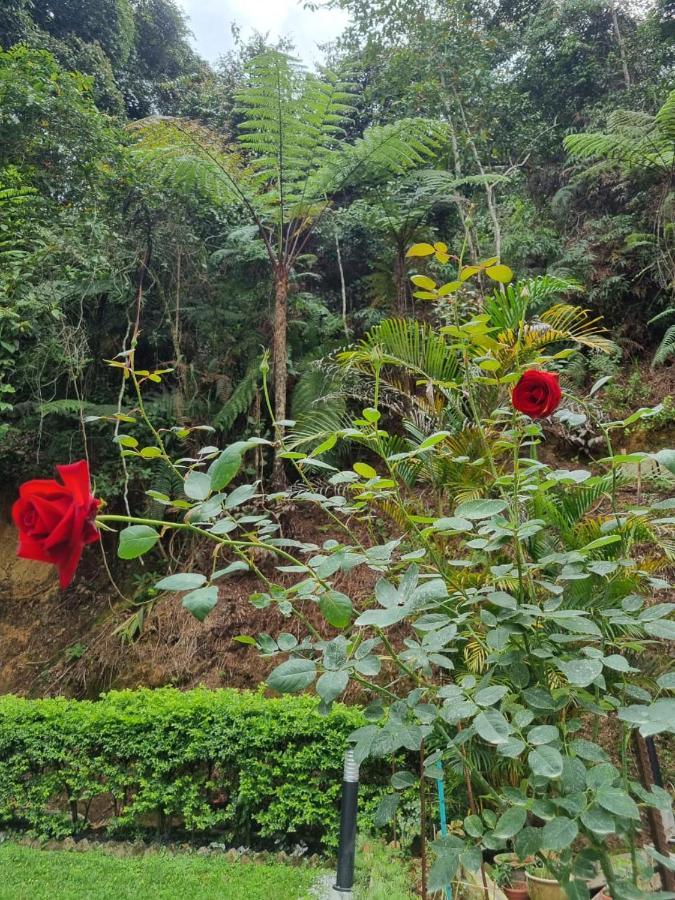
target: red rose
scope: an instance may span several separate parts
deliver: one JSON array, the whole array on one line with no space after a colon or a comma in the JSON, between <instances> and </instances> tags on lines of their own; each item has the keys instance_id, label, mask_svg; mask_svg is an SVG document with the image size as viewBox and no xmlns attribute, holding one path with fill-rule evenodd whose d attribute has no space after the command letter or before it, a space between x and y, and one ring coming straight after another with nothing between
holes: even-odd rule
<instances>
[{"instance_id":1,"label":"red rose","mask_svg":"<svg viewBox=\"0 0 675 900\"><path fill-rule=\"evenodd\" d=\"M53 479L37 479L26 482L19 488L19 497L12 509L13 520L19 532L19 544L17 553L19 557L50 563L58 567L61 588L67 587L72 580L85 545L95 542L101 537L94 524L94 519L100 502L91 495L89 468L86 460L75 463L56 467L63 483Z\"/></svg>"},{"instance_id":2,"label":"red rose","mask_svg":"<svg viewBox=\"0 0 675 900\"><path fill-rule=\"evenodd\" d=\"M523 373L512 394L512 403L515 409L533 418L543 418L552 414L561 402L562 394L557 374L536 370L528 370Z\"/></svg>"}]
</instances>

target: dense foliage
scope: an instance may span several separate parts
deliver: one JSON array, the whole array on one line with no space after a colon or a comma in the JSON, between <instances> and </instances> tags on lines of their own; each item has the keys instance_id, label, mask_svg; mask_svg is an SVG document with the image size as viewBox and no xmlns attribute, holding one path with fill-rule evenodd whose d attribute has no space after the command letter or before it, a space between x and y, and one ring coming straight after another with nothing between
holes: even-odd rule
<instances>
[{"instance_id":1,"label":"dense foliage","mask_svg":"<svg viewBox=\"0 0 675 900\"><path fill-rule=\"evenodd\" d=\"M300 840L316 847L335 848L340 777L347 734L364 721L359 711L336 706L328 718L318 715L312 698L271 700L255 693L163 690L110 693L96 703L58 699L33 701L6 696L0 699L0 820L4 826L21 826L41 835L60 836L85 832L94 821L104 823L108 834L219 835L239 845L255 843L290 848ZM380 777L371 775L363 790L364 823L368 821L384 788Z\"/></svg>"},{"instance_id":2,"label":"dense foliage","mask_svg":"<svg viewBox=\"0 0 675 900\"><path fill-rule=\"evenodd\" d=\"M0 55L1 202L10 212L2 251L0 373L5 415L1 458L25 476L51 415L55 462L87 456L100 508L86 484L89 468L81 461L77 490L50 481L24 488L15 515L22 555L61 563L78 558L94 526L116 534L121 560L149 556L163 573L126 629L132 637L167 591L202 623L219 602L221 585L244 571L257 578L256 610L272 610L295 626L276 634L243 634L237 640L280 660L266 684L281 694L316 688L320 713L355 725L358 714L331 710L349 687L367 697L366 720L348 736L359 762L408 754L374 818L387 820L406 793L444 775L459 816L452 833L434 842L433 891L465 872L482 870L489 853L512 847L519 859L546 864L573 900L587 900L589 878L601 868L614 900L641 897L634 854L631 877L616 874L607 843L635 851L641 812L670 807L670 797L636 780L627 757L632 738L673 732L673 674L665 670L663 645L675 637L669 575L675 559L672 449L625 451L630 429L673 419L669 403L617 413L606 399L622 353L657 349L654 366L669 362L673 346L673 148L675 143L669 3L330 0L352 11L353 25L331 51L331 71L309 74L285 50L241 45L211 77L178 82L132 113L139 121L112 120L93 83L50 53L20 45ZM329 819L334 797L322 778L333 771L346 737L304 712L285 727L283 714L265 721L255 739L240 725L250 702L222 695L238 712L229 732L176 758L192 770L186 781L157 752L183 703L219 732L212 702L114 695L99 706L37 705L67 719L82 716L73 785L9 730L7 815L44 828L44 806L60 787L83 801L111 765L120 827L157 808L191 828L247 827L264 836ZM101 49L121 72L132 58L139 13L160 8L120 0L90 8L109 11ZM239 806L207 794L221 766L233 766L240 799L253 764L255 793L242 824ZM281 747L306 729L332 742L310 775ZM15 26L52 27L59 41L72 29L68 2L58 17L16 6ZM118 718L128 708L144 746L119 762ZM552 432L589 458L586 466L561 464L545 445ZM286 514L312 512L321 525L311 537L288 537ZM281 729L270 763L259 757L261 733ZM611 757L600 741L601 728L617 736ZM349 586L351 573L367 587L357 603Z\"/></svg>"},{"instance_id":3,"label":"dense foliage","mask_svg":"<svg viewBox=\"0 0 675 900\"><path fill-rule=\"evenodd\" d=\"M39 460L46 470L82 442L81 418L111 405L111 384L100 360L130 346L135 330L139 357L147 367L174 366L175 374L152 399L160 419L207 423L222 431L270 431L260 404L260 348L273 346L289 367L276 366L278 422L311 416L320 397L322 411L339 416L345 405L314 367L315 362L391 313L412 312L405 247L442 232L456 247L467 240L467 259L504 255L523 277L544 274L578 280L586 292L586 305L605 316L626 359L660 347L656 362L668 362L672 347L672 125L653 119L672 91L672 25L667 1L614 5L600 0L421 3L412 12L407 4L342 0L354 23L330 52L330 69L314 77L258 37L242 41L213 68L197 58L187 42L187 23L172 0L87 0L85 4L13 1L0 13L0 208L0 355L3 470L15 473ZM613 133L623 135L623 145L651 139L656 128L663 151L658 167L610 151ZM121 468L95 430L86 440L101 477L119 486ZM597 365L592 355L578 364L581 379ZM575 139L588 131L606 141ZM156 114L185 117L159 123ZM45 447L45 430L58 436Z\"/></svg>"}]
</instances>

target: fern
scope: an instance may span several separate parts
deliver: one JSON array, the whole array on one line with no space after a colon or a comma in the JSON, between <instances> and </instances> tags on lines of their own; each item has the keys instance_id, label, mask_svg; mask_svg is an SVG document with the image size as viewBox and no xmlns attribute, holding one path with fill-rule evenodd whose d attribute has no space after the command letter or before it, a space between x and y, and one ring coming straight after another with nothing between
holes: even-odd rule
<instances>
[{"instance_id":1,"label":"fern","mask_svg":"<svg viewBox=\"0 0 675 900\"><path fill-rule=\"evenodd\" d=\"M211 424L224 432L228 432L238 417L249 411L260 382L260 365L261 359L257 358L251 362L247 371L225 403L211 419Z\"/></svg>"},{"instance_id":2,"label":"fern","mask_svg":"<svg viewBox=\"0 0 675 900\"><path fill-rule=\"evenodd\" d=\"M653 368L666 362L675 351L675 325L671 325L667 329L659 344L651 364ZM664 320L671 319L675 314L675 307L670 307L663 311L649 321L650 325L658 323Z\"/></svg>"},{"instance_id":3,"label":"fern","mask_svg":"<svg viewBox=\"0 0 675 900\"><path fill-rule=\"evenodd\" d=\"M660 111L653 117L642 113L622 110L616 111L609 117L607 133L584 133L568 135L564 140L565 147L571 155L584 160L608 160L624 171L632 171L636 169L658 169L669 177L675 161L675 91L671 91Z\"/></svg>"}]
</instances>

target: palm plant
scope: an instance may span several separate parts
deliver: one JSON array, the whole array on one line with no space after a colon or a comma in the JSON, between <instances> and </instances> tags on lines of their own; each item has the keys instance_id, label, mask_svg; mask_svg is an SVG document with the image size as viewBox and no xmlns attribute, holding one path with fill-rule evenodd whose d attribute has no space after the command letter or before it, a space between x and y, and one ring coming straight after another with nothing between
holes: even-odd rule
<instances>
[{"instance_id":1,"label":"palm plant","mask_svg":"<svg viewBox=\"0 0 675 900\"><path fill-rule=\"evenodd\" d=\"M658 250L656 262L663 287L672 294L675 289L675 197L673 190L673 179L675 172L675 89L655 116L636 111L616 110L609 116L607 132L572 134L565 139L565 147L576 159L596 161L587 174L598 172L608 163L626 175L645 174L655 176L660 182L661 192L654 237L647 235L632 235L632 246L652 240ZM654 357L653 366L662 363L675 351L675 325L671 325L667 330ZM651 320L651 324L675 316L675 307L670 307Z\"/></svg>"},{"instance_id":2,"label":"palm plant","mask_svg":"<svg viewBox=\"0 0 675 900\"><path fill-rule=\"evenodd\" d=\"M272 269L274 288L273 356L274 372L274 410L278 436L282 437L286 415L287 381L287 326L289 294L295 267L316 227L336 197L351 184L381 182L428 161L439 145L445 128L441 124L416 118L371 128L351 144L344 139L356 97L351 88L330 75L319 78L306 72L296 60L279 51L269 51L255 58L250 64L246 83L237 96L238 138L228 147L216 134L187 121L154 118L140 122L141 140L135 151L143 163L155 166L161 174L216 203L239 206L255 226ZM277 479L283 474L278 456L274 465Z\"/></svg>"}]
</instances>

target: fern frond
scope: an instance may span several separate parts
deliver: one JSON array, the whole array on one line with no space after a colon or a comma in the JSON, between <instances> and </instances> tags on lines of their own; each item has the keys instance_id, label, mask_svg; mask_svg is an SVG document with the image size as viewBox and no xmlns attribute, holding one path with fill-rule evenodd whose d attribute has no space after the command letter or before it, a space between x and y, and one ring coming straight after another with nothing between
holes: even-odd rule
<instances>
[{"instance_id":1,"label":"fern frond","mask_svg":"<svg viewBox=\"0 0 675 900\"><path fill-rule=\"evenodd\" d=\"M657 349L651 364L653 368L666 362L675 352L675 325L671 325L665 333Z\"/></svg>"},{"instance_id":2,"label":"fern frond","mask_svg":"<svg viewBox=\"0 0 675 900\"><path fill-rule=\"evenodd\" d=\"M227 433L238 417L247 412L253 403L260 379L260 357L251 362L246 373L239 381L231 395L216 414L211 418L211 425Z\"/></svg>"},{"instance_id":3,"label":"fern frond","mask_svg":"<svg viewBox=\"0 0 675 900\"><path fill-rule=\"evenodd\" d=\"M658 169L669 175L675 160L675 91L672 91L655 117L643 113L623 110L614 112L608 119L607 133L584 133L568 135L564 142L565 148L571 155L584 160L602 159L610 161L625 171Z\"/></svg>"}]
</instances>

